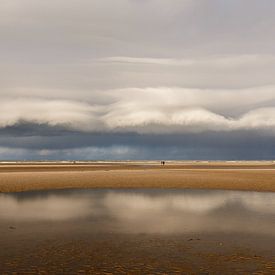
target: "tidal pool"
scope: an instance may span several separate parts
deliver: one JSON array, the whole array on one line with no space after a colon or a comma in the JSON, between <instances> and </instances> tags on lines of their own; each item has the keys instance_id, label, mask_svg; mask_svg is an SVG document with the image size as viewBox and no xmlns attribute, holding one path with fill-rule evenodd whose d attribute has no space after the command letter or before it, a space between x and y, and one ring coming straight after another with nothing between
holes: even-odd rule
<instances>
[{"instance_id":1,"label":"tidal pool","mask_svg":"<svg viewBox=\"0 0 275 275\"><path fill-rule=\"evenodd\" d=\"M128 233L158 233L165 234L199 232L197 233L213 232L230 233L234 232L263 234L271 237L275 236L275 193L267 193L226 191L185 190L59 190L53 191L0 194L0 219L2 224L8 222L15 226L22 223L64 222L80 224L92 231L96 230Z\"/></svg>"},{"instance_id":2,"label":"tidal pool","mask_svg":"<svg viewBox=\"0 0 275 275\"><path fill-rule=\"evenodd\" d=\"M0 244L2 248L0 256L3 271L12 271L16 269L25 270L35 257L32 271L51 268L58 268L58 261L63 261L64 272L75 272L81 268L89 272L103 272L103 266L108 271L116 271L115 263L126 272L133 268L129 263L140 257L137 263L146 265L146 259L155 259L145 267L156 265L156 270L163 272L172 272L178 270L191 270L208 271L226 268L209 263L209 255L215 255L220 262L219 255L233 255L251 259L251 263L240 267L237 260L228 269L229 273L238 268L255 272L264 268L273 272L275 249L275 193L268 193L210 190L109 189L88 189L86 190L67 190L41 191L0 194ZM39 257L53 263L49 267L44 264ZM70 255L80 257L77 263L70 259ZM54 256L59 246L63 247L62 253ZM79 265L84 259L86 265ZM267 264L263 267L264 258ZM103 258L106 264L102 264ZM261 259L256 258L259 254Z\"/></svg>"}]
</instances>

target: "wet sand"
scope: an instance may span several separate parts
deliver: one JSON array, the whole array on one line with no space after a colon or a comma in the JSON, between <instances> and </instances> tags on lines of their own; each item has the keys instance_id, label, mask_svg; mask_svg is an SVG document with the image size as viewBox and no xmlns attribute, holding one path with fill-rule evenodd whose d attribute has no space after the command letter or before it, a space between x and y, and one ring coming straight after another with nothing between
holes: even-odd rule
<instances>
[{"instance_id":1,"label":"wet sand","mask_svg":"<svg viewBox=\"0 0 275 275\"><path fill-rule=\"evenodd\" d=\"M91 190L60 190L25 192L0 194L0 274L7 274L271 274L275 273L274 193L242 192L206 190L152 190L148 189L138 190L129 189Z\"/></svg>"},{"instance_id":2,"label":"wet sand","mask_svg":"<svg viewBox=\"0 0 275 275\"><path fill-rule=\"evenodd\" d=\"M126 162L62 163L0 163L0 192L16 192L32 190L62 189L71 188L185 188L243 190L264 191L275 191L275 163L270 161L268 162L167 162L166 166L162 166L157 162Z\"/></svg>"},{"instance_id":3,"label":"wet sand","mask_svg":"<svg viewBox=\"0 0 275 275\"><path fill-rule=\"evenodd\" d=\"M0 254L2 269L3 274L275 274L275 259L270 255L266 254L265 250L249 248L243 243L234 243L231 238L226 239L211 235L200 236L192 241L192 236L128 235L120 235L104 234L92 235L88 234L64 236L57 233L33 239L27 239L19 241L15 236L16 241L11 241L7 244L3 243L2 250Z\"/></svg>"}]
</instances>

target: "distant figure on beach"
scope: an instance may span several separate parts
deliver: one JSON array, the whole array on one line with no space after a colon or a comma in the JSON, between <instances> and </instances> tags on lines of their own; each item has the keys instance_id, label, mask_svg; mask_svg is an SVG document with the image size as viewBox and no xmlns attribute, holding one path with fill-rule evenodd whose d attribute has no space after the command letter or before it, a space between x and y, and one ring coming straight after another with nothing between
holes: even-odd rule
<instances>
[{"instance_id":1,"label":"distant figure on beach","mask_svg":"<svg viewBox=\"0 0 275 275\"><path fill-rule=\"evenodd\" d=\"M161 161L161 165L165 165L165 161Z\"/></svg>"}]
</instances>

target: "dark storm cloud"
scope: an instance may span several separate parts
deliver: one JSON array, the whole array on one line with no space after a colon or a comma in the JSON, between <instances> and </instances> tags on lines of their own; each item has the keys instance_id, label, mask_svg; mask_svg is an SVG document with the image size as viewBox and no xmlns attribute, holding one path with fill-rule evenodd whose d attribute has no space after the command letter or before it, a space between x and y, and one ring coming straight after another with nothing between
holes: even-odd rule
<instances>
[{"instance_id":1,"label":"dark storm cloud","mask_svg":"<svg viewBox=\"0 0 275 275\"><path fill-rule=\"evenodd\" d=\"M134 133L111 133L107 135L103 133L94 134L68 131L63 129L51 128L47 126L27 125L15 127L12 127L5 131L0 132L1 136L0 141L0 152L3 159L67 159L172 159L245 159L273 159L275 152L275 145L274 136L270 136L241 131L232 133L218 132L219 133L207 132L199 134L179 134L161 135L150 134L142 135ZM18 130L21 135L17 136Z\"/></svg>"},{"instance_id":2,"label":"dark storm cloud","mask_svg":"<svg viewBox=\"0 0 275 275\"><path fill-rule=\"evenodd\" d=\"M123 0L62 0L54 1L32 0L2 0L0 11L0 158L163 158L201 158L206 159L239 158L258 159L275 157L273 139L275 132L275 50L274 46L275 28L275 2L271 0L234 0L230 1L212 0L193 1L189 0L149 0L145 1Z\"/></svg>"}]
</instances>

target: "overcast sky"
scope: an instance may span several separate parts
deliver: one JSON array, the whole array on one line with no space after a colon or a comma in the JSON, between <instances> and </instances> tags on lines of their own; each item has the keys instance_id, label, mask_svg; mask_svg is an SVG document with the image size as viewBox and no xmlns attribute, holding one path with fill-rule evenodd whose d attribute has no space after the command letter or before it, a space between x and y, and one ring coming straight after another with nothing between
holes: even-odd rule
<instances>
[{"instance_id":1,"label":"overcast sky","mask_svg":"<svg viewBox=\"0 0 275 275\"><path fill-rule=\"evenodd\" d=\"M84 0L1 0L0 8L0 159L275 159L275 0Z\"/></svg>"}]
</instances>

